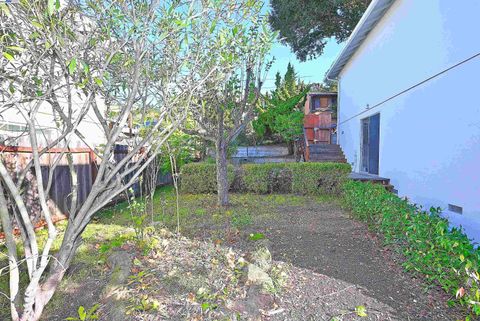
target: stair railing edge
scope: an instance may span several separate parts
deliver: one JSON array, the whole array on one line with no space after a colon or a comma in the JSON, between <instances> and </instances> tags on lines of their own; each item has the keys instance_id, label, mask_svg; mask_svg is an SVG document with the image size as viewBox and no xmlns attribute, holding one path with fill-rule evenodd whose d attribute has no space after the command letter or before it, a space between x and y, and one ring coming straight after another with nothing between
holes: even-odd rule
<instances>
[{"instance_id":1,"label":"stair railing edge","mask_svg":"<svg viewBox=\"0 0 480 321\"><path fill-rule=\"evenodd\" d=\"M310 148L307 136L305 127L303 127L303 131L304 145L305 146L304 151L304 158L305 162L308 162L310 158Z\"/></svg>"}]
</instances>

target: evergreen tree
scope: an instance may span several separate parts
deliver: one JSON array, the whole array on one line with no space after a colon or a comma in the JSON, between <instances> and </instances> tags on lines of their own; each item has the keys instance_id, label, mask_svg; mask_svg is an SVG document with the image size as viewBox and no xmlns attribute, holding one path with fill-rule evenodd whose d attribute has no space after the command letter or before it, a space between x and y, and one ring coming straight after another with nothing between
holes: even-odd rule
<instances>
[{"instance_id":1,"label":"evergreen tree","mask_svg":"<svg viewBox=\"0 0 480 321\"><path fill-rule=\"evenodd\" d=\"M276 76L276 90L266 94L264 98L265 104L259 112L257 118L253 123L254 130L260 138L264 138L272 134L280 138L289 145L291 153L293 150L293 140L301 134L303 129L303 105L304 99L309 88L299 81L293 65L289 63L282 82L279 72Z\"/></svg>"},{"instance_id":2,"label":"evergreen tree","mask_svg":"<svg viewBox=\"0 0 480 321\"><path fill-rule=\"evenodd\" d=\"M287 68L287 70L284 76L284 81L285 87L287 87L289 89L293 89L294 86L295 88L295 84L297 79L297 75L292 64L289 61Z\"/></svg>"},{"instance_id":3,"label":"evergreen tree","mask_svg":"<svg viewBox=\"0 0 480 321\"><path fill-rule=\"evenodd\" d=\"M282 80L280 72L277 71L276 75L275 76L275 85L277 91L280 87L282 82Z\"/></svg>"}]
</instances>

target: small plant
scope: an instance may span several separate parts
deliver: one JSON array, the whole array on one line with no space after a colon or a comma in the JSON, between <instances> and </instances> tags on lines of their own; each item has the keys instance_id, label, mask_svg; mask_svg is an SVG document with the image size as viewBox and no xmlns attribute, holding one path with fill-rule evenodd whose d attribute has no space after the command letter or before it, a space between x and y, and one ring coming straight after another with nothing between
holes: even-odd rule
<instances>
[{"instance_id":1,"label":"small plant","mask_svg":"<svg viewBox=\"0 0 480 321\"><path fill-rule=\"evenodd\" d=\"M210 293L209 289L201 288L197 291L197 296L196 296L199 301L202 302L201 305L202 311L212 310L217 308L219 306L214 302L216 302L218 298L215 294Z\"/></svg>"},{"instance_id":2,"label":"small plant","mask_svg":"<svg viewBox=\"0 0 480 321\"><path fill-rule=\"evenodd\" d=\"M207 214L207 210L203 208L198 208L196 209L195 209L194 213L196 214L194 215L203 216Z\"/></svg>"},{"instance_id":3,"label":"small plant","mask_svg":"<svg viewBox=\"0 0 480 321\"><path fill-rule=\"evenodd\" d=\"M287 284L288 278L287 268L285 265L275 264L273 264L269 272L269 276L271 277L273 285L273 287L267 290L273 294L279 293Z\"/></svg>"},{"instance_id":4,"label":"small plant","mask_svg":"<svg viewBox=\"0 0 480 321\"><path fill-rule=\"evenodd\" d=\"M152 274L147 272L143 270L142 270L137 273L133 275L129 276L128 286L129 285L134 285L137 290L143 290L141 291L148 290L152 284L148 283L152 276ZM138 271L138 268L134 269Z\"/></svg>"},{"instance_id":5,"label":"small plant","mask_svg":"<svg viewBox=\"0 0 480 321\"><path fill-rule=\"evenodd\" d=\"M369 315L367 315L365 306L361 305L360 305L355 308L355 310L356 314L361 317L366 317Z\"/></svg>"},{"instance_id":6,"label":"small plant","mask_svg":"<svg viewBox=\"0 0 480 321\"><path fill-rule=\"evenodd\" d=\"M253 233L249 235L249 239L252 241L257 241L263 239L265 239L265 235L262 233Z\"/></svg>"},{"instance_id":7,"label":"small plant","mask_svg":"<svg viewBox=\"0 0 480 321\"><path fill-rule=\"evenodd\" d=\"M115 248L118 248L125 244L125 243L129 238L122 235L117 237L116 237L104 243L99 246L98 250L100 254L105 254L109 252L111 250Z\"/></svg>"},{"instance_id":8,"label":"small plant","mask_svg":"<svg viewBox=\"0 0 480 321\"><path fill-rule=\"evenodd\" d=\"M96 304L87 310L82 306L79 307L77 312L78 316L76 317L68 317L64 320L68 320L72 321L74 320L79 321L98 320L99 318L97 311L99 307L99 304Z\"/></svg>"},{"instance_id":9,"label":"small plant","mask_svg":"<svg viewBox=\"0 0 480 321\"><path fill-rule=\"evenodd\" d=\"M132 314L135 311L158 311L160 308L160 304L158 300L150 298L146 295L142 295L141 299L134 300L133 304L128 307L126 313L128 315Z\"/></svg>"},{"instance_id":10,"label":"small plant","mask_svg":"<svg viewBox=\"0 0 480 321\"><path fill-rule=\"evenodd\" d=\"M128 209L130 210L130 214L133 225L137 239L141 241L144 239L145 233L145 229L148 225L147 222L148 215L146 209L146 203L142 200L138 200L135 196L134 192L132 188L130 188L129 191L132 196L129 199L129 204Z\"/></svg>"},{"instance_id":11,"label":"small plant","mask_svg":"<svg viewBox=\"0 0 480 321\"><path fill-rule=\"evenodd\" d=\"M240 212L242 213L236 213L232 215L231 220L232 225L236 228L239 229L243 227L245 227L251 224L252 224L252 218L250 214L245 212Z\"/></svg>"}]
</instances>

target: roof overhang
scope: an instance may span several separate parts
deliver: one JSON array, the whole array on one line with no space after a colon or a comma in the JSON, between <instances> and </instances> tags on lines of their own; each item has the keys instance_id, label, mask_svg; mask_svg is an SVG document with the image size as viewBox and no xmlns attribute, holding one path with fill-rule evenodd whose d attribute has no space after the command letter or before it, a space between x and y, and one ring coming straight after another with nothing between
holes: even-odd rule
<instances>
[{"instance_id":1,"label":"roof overhang","mask_svg":"<svg viewBox=\"0 0 480 321\"><path fill-rule=\"evenodd\" d=\"M318 92L312 91L314 92L309 92L308 95L315 95L332 96L337 96L338 93L336 92Z\"/></svg>"},{"instance_id":2,"label":"roof overhang","mask_svg":"<svg viewBox=\"0 0 480 321\"><path fill-rule=\"evenodd\" d=\"M326 80L332 80L337 79L344 67L357 50L359 48L370 32L380 20L395 1L396 0L373 0L362 17L350 36L345 46L326 74Z\"/></svg>"}]
</instances>

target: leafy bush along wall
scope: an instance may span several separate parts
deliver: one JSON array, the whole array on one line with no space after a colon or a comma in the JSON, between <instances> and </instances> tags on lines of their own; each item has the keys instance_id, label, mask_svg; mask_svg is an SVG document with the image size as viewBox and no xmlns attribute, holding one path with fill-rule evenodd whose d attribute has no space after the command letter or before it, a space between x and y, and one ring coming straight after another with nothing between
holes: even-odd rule
<instances>
[{"instance_id":1,"label":"leafy bush along wall","mask_svg":"<svg viewBox=\"0 0 480 321\"><path fill-rule=\"evenodd\" d=\"M368 223L371 229L383 234L387 244L395 244L401 248L406 259L404 266L407 270L422 274L428 282L438 284L448 293L452 294L452 300L469 307L473 315L480 315L480 293L479 289L480 277L479 272L480 250L475 248L465 234L459 229L450 227L448 221L439 215L441 209L435 208L425 211L393 194L386 191L382 186L366 183L349 181L345 185L344 202L355 217ZM468 316L466 320L471 320Z\"/></svg>"},{"instance_id":2,"label":"leafy bush along wall","mask_svg":"<svg viewBox=\"0 0 480 321\"><path fill-rule=\"evenodd\" d=\"M285 193L339 195L351 169L350 164L330 163L268 163L266 164L245 164L236 169L232 166L228 167L230 190L238 192L249 192L262 194L273 193ZM216 183L216 168L215 164L200 163L193 163L183 166L181 174L181 191L187 193L215 193L217 188Z\"/></svg>"}]
</instances>

